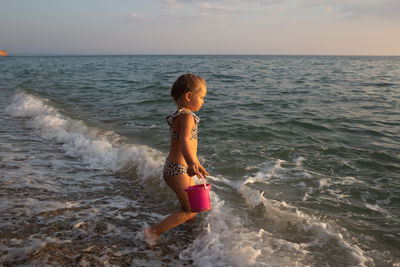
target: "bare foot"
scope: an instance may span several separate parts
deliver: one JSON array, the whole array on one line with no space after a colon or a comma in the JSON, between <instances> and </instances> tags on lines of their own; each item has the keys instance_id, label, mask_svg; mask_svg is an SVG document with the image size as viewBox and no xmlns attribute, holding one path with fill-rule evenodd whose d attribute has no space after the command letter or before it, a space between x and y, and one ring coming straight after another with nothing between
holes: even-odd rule
<instances>
[{"instance_id":1,"label":"bare foot","mask_svg":"<svg viewBox=\"0 0 400 267\"><path fill-rule=\"evenodd\" d=\"M159 234L158 236L151 228L145 228L143 231L145 236L145 240L149 247L152 248L157 242L159 238Z\"/></svg>"}]
</instances>

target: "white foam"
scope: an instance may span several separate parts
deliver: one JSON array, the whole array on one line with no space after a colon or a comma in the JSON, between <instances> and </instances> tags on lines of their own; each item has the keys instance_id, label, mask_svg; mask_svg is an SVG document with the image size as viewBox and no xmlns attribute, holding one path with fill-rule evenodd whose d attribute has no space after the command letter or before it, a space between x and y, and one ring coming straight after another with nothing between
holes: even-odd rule
<instances>
[{"instance_id":1,"label":"white foam","mask_svg":"<svg viewBox=\"0 0 400 267\"><path fill-rule=\"evenodd\" d=\"M51 192L58 192L60 187L54 180L48 179L44 174L37 170L36 170L31 166L25 163L18 162L18 167L20 168L9 170L4 170L3 173L6 177L10 177L3 183L4 188L23 189L30 188L44 190ZM16 158L10 157L10 158L6 160L10 162Z\"/></svg>"},{"instance_id":2,"label":"white foam","mask_svg":"<svg viewBox=\"0 0 400 267\"><path fill-rule=\"evenodd\" d=\"M307 192L305 192L302 200L303 202L308 200L309 196L309 193Z\"/></svg>"},{"instance_id":3,"label":"white foam","mask_svg":"<svg viewBox=\"0 0 400 267\"><path fill-rule=\"evenodd\" d=\"M73 225L73 229L78 229L84 226L86 224L82 221L80 221L78 222Z\"/></svg>"},{"instance_id":4,"label":"white foam","mask_svg":"<svg viewBox=\"0 0 400 267\"><path fill-rule=\"evenodd\" d=\"M286 162L279 159L274 162L264 163L252 177L248 177L243 181L236 182L221 176L208 178L218 183L223 183L236 189L244 199L247 210L242 207L232 208L214 193L211 194L213 208L207 215L204 221L206 230L199 235L189 247L180 254L180 258L184 260L193 260L194 265L199 266L306 266L315 264L315 258L331 258L331 256L324 256L322 249L328 248L341 256L345 259L343 263L358 266L365 266L373 261L361 248L347 239L327 222L322 222L319 218L308 215L294 206L283 201L279 201L266 198L263 192L253 189L256 182L266 184L275 179L288 179L288 175L293 174L292 170L281 166ZM247 225L243 213L256 208L260 213L260 206L263 211L261 224L256 227ZM330 185L330 178L320 178L317 186L323 188ZM300 162L305 159L297 159L293 168L297 169L301 166ZM309 196L306 192L303 198L304 202ZM305 183L301 182L300 186L304 187Z\"/></svg>"},{"instance_id":5,"label":"white foam","mask_svg":"<svg viewBox=\"0 0 400 267\"><path fill-rule=\"evenodd\" d=\"M211 196L213 208L207 215L204 221L205 225L205 230L194 241L191 245L180 254L181 260L193 260L194 266L298 266L303 259L307 255L307 251L301 245L276 237L271 233L264 229L259 229L251 230L245 226L244 222L240 215L226 205L224 201L220 200L216 194L212 192Z\"/></svg>"},{"instance_id":6,"label":"white foam","mask_svg":"<svg viewBox=\"0 0 400 267\"><path fill-rule=\"evenodd\" d=\"M376 203L379 204L387 205L391 203L391 197L389 197L383 200L377 200Z\"/></svg>"},{"instance_id":7,"label":"white foam","mask_svg":"<svg viewBox=\"0 0 400 267\"><path fill-rule=\"evenodd\" d=\"M326 186L330 185L330 178L323 178L319 180L319 189L321 189Z\"/></svg>"},{"instance_id":8,"label":"white foam","mask_svg":"<svg viewBox=\"0 0 400 267\"><path fill-rule=\"evenodd\" d=\"M345 201L346 203L350 203L348 199L349 196L350 198L350 195L349 194L345 194L341 191L343 190L337 189L335 190L329 189L325 191L329 193L329 194L333 196L337 199L339 199Z\"/></svg>"},{"instance_id":9,"label":"white foam","mask_svg":"<svg viewBox=\"0 0 400 267\"><path fill-rule=\"evenodd\" d=\"M32 236L30 236L27 241L19 242L16 244L16 247L7 247L0 244L0 252L7 252L2 256L0 258L0 262L12 261L16 259L25 259L29 255L33 255L38 251L43 248L49 243L70 243L70 240L60 240L55 238L47 237L43 239L38 239ZM25 246L21 246L24 242Z\"/></svg>"},{"instance_id":10,"label":"white foam","mask_svg":"<svg viewBox=\"0 0 400 267\"><path fill-rule=\"evenodd\" d=\"M206 228L205 231L198 236L191 245L180 254L180 259L185 260L193 260L195 266L227 266L230 264L235 264L244 266L246 261L249 263L253 263L255 258L260 254L260 251L250 248L237 247L238 241L240 240L244 241L246 239L241 237L237 231L241 226L242 224L238 216L231 216L228 220L227 215L232 215L228 208L224 207L224 201L221 201L215 193L211 192L211 196L213 208L208 214L205 221ZM246 251L246 255L242 255Z\"/></svg>"},{"instance_id":11,"label":"white foam","mask_svg":"<svg viewBox=\"0 0 400 267\"><path fill-rule=\"evenodd\" d=\"M377 204L373 205L366 203L365 206L366 207L371 210L384 214L386 218L391 217L391 216L388 211L378 205Z\"/></svg>"},{"instance_id":12,"label":"white foam","mask_svg":"<svg viewBox=\"0 0 400 267\"><path fill-rule=\"evenodd\" d=\"M302 164L305 159L305 158L300 156L300 158L299 156L296 160L295 158L295 163L298 168L302 167Z\"/></svg>"},{"instance_id":13,"label":"white foam","mask_svg":"<svg viewBox=\"0 0 400 267\"><path fill-rule=\"evenodd\" d=\"M152 183L159 180L164 157L161 152L142 145L137 145L121 142L121 136L111 131L102 131L93 127L86 126L82 121L74 120L63 115L55 108L50 105L48 100L39 98L25 93L20 93L14 96L12 104L6 107L6 111L13 116L25 118L29 119L30 124L40 133L43 138L60 143L67 153L72 156L81 158L90 168L99 169L106 169L116 172L122 172L133 173L139 178L147 182Z\"/></svg>"},{"instance_id":14,"label":"white foam","mask_svg":"<svg viewBox=\"0 0 400 267\"><path fill-rule=\"evenodd\" d=\"M332 242L336 242L342 250L338 249L338 253L347 253L347 256L359 266L366 266L367 263L371 263L372 259L366 255L364 251L356 245L349 242L344 239L342 234L338 232L326 222L322 222L317 218L312 217L304 213L295 207L287 204L283 201L268 199L264 196L264 192L252 189L248 186L250 177L239 186L239 192L244 198L249 208L254 208L259 205L264 206L264 213L265 223L283 235L295 239L296 235L303 236L307 236L312 241L295 243L293 245L299 249L298 253L304 253L304 255L310 252L309 249L316 246L321 247ZM329 183L329 179L321 179L319 186L324 187ZM303 201L309 196L306 192ZM306 260L305 256L302 260ZM296 229L294 233L291 232Z\"/></svg>"},{"instance_id":15,"label":"white foam","mask_svg":"<svg viewBox=\"0 0 400 267\"><path fill-rule=\"evenodd\" d=\"M306 186L305 182L301 182L297 184L297 186L302 187L306 187Z\"/></svg>"},{"instance_id":16,"label":"white foam","mask_svg":"<svg viewBox=\"0 0 400 267\"><path fill-rule=\"evenodd\" d=\"M285 202L266 198L263 192L254 189L254 182L267 184L276 179L296 179L296 177L288 177L293 174L293 169L299 169L304 159L300 158L295 161L295 165L290 170L290 164L282 167L285 161L279 160L261 165L258 172L242 181L236 182L224 177L209 177L215 181L229 185L237 190L243 198L248 210L257 209L258 216L262 216L261 223L257 228L247 226L241 215L244 211L242 206L237 208L238 213L220 200L217 195L213 195L213 208L206 217L207 230L198 237L190 247L181 253L181 259L192 259L197 266L305 266L315 264L315 258L330 258L330 256L323 256L324 252L320 249L328 248L338 254L343 255L345 264L365 266L373 261L364 251L351 241L347 241L340 232L339 232L327 222L322 222L319 218L311 216L301 211L296 207ZM319 188L330 187L330 178L322 178L317 179ZM297 186L306 187L304 182L296 182ZM306 201L309 196L306 192L302 200ZM308 178L305 174L300 176Z\"/></svg>"},{"instance_id":17,"label":"white foam","mask_svg":"<svg viewBox=\"0 0 400 267\"><path fill-rule=\"evenodd\" d=\"M17 213L21 216L32 216L37 215L43 213L54 211L62 209L70 209L81 205L77 202L67 202L53 201L39 200L31 198L17 199L10 200L2 198L0 201L0 209L1 213L8 213L12 212L13 213Z\"/></svg>"},{"instance_id":18,"label":"white foam","mask_svg":"<svg viewBox=\"0 0 400 267\"><path fill-rule=\"evenodd\" d=\"M258 170L253 176L249 177L245 180L244 184L250 184L258 182L262 183L267 184L281 180L286 180L290 179L294 180L308 178L306 179L313 178L313 173L309 172L302 167L302 163L306 158L300 157L295 159L293 163L278 159L272 162L265 162L257 166L246 167L246 170L252 170L256 169ZM284 165L285 167L281 166ZM235 188L238 189L238 187Z\"/></svg>"},{"instance_id":19,"label":"white foam","mask_svg":"<svg viewBox=\"0 0 400 267\"><path fill-rule=\"evenodd\" d=\"M362 183L362 182L354 177L348 176L346 176L346 178L345 176L341 182L342 185L349 185L358 183Z\"/></svg>"}]
</instances>

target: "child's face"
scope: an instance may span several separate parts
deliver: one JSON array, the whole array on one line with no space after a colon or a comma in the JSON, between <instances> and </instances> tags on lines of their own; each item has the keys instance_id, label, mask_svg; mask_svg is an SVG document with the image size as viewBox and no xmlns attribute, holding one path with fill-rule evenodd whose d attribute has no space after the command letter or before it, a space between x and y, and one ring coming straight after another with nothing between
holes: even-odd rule
<instances>
[{"instance_id":1,"label":"child's face","mask_svg":"<svg viewBox=\"0 0 400 267\"><path fill-rule=\"evenodd\" d=\"M196 111L200 110L200 109L204 103L204 99L206 95L207 91L206 84L204 83L199 83L199 88L196 92L191 94L190 103L191 109L192 111Z\"/></svg>"}]
</instances>

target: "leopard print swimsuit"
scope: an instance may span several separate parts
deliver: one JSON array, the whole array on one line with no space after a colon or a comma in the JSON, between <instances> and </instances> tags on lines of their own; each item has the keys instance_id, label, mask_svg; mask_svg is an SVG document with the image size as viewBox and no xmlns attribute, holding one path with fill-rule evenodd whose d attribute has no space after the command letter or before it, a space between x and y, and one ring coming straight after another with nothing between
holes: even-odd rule
<instances>
[{"instance_id":1,"label":"leopard print swimsuit","mask_svg":"<svg viewBox=\"0 0 400 267\"><path fill-rule=\"evenodd\" d=\"M185 109L180 109L168 116L167 117L167 121L170 127L170 137L173 139L179 140L179 133L175 131L172 130L172 124L175 118L179 116L184 113L189 113L193 115L195 122L195 126L192 128L191 133L190 140L195 139L197 139L197 125L200 120L193 112L184 110ZM166 158L166 160L163 169L163 177L165 181L167 181L172 178L171 177L179 175L186 174L187 172L187 167L183 165L174 162Z\"/></svg>"},{"instance_id":2,"label":"leopard print swimsuit","mask_svg":"<svg viewBox=\"0 0 400 267\"><path fill-rule=\"evenodd\" d=\"M174 120L182 114L185 113L189 113L194 117L195 125L192 129L191 132L190 140L197 139L197 131L198 127L197 126L200 120L199 117L192 112L191 111L187 111L183 109L178 109L177 111L171 114L166 118L168 123L170 127L170 137L173 139L179 140L179 133L173 130L172 129L172 125Z\"/></svg>"}]
</instances>

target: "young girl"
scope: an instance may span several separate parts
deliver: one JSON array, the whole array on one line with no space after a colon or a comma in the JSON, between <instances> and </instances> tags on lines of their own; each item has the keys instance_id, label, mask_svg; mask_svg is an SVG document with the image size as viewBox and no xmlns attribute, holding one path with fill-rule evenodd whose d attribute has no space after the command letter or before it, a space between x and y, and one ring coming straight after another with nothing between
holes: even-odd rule
<instances>
[{"instance_id":1,"label":"young girl","mask_svg":"<svg viewBox=\"0 0 400 267\"><path fill-rule=\"evenodd\" d=\"M197 125L200 119L192 112L200 110L204 102L204 98L207 92L205 80L197 75L191 74L184 74L177 79L173 85L171 91L171 95L179 109L167 117L167 121L170 127L170 136L171 144L169 153L163 168L163 177L166 183L175 193L183 209L170 215L154 226L144 229L145 238L147 243L151 246L155 244L162 233L183 223L193 218L197 214L191 211L185 188L195 184L192 176L196 175L205 177L209 174L200 163L197 157Z\"/></svg>"}]
</instances>

